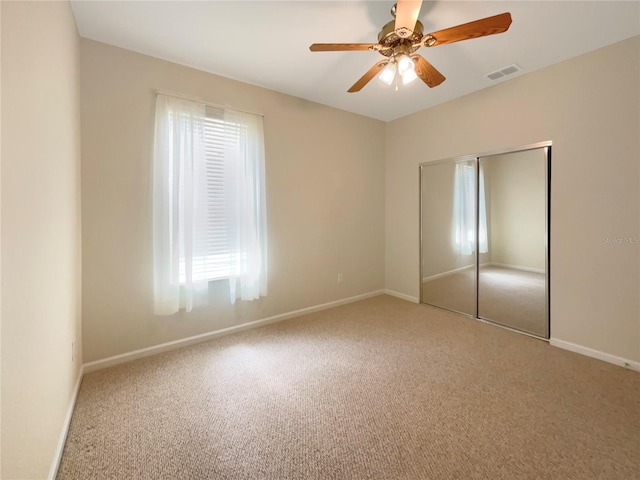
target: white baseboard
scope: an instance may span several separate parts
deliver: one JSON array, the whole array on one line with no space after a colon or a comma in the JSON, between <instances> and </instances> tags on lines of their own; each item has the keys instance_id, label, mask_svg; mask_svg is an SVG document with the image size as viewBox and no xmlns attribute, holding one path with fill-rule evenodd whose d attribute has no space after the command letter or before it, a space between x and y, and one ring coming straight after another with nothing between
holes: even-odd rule
<instances>
[{"instance_id":1,"label":"white baseboard","mask_svg":"<svg viewBox=\"0 0 640 480\"><path fill-rule=\"evenodd\" d=\"M80 387L84 373L84 368L81 366L77 376L76 383L69 402L63 424L54 455L53 461L47 478L51 480L55 480L59 468L66 440L72 416L74 410Z\"/></svg>"},{"instance_id":2,"label":"white baseboard","mask_svg":"<svg viewBox=\"0 0 640 480\"><path fill-rule=\"evenodd\" d=\"M209 332L133 351L84 364L84 372L86 373L145 357L203 342L215 338L231 334L307 314L366 299L386 293L386 290L376 290L368 293L285 313L235 326Z\"/></svg>"},{"instance_id":3,"label":"white baseboard","mask_svg":"<svg viewBox=\"0 0 640 480\"><path fill-rule=\"evenodd\" d=\"M511 269L516 270L537 273L546 273L543 269L538 269L515 265L504 264L493 262L481 263L479 267L488 267L492 266ZM457 273L466 270L475 268L475 264L473 264L437 274L426 277L423 277L422 281L425 282Z\"/></svg>"},{"instance_id":4,"label":"white baseboard","mask_svg":"<svg viewBox=\"0 0 640 480\"><path fill-rule=\"evenodd\" d=\"M583 346L554 338L550 338L549 343L553 346L594 358L629 369L640 372L640 362L634 361Z\"/></svg>"},{"instance_id":5,"label":"white baseboard","mask_svg":"<svg viewBox=\"0 0 640 480\"><path fill-rule=\"evenodd\" d=\"M416 297L407 295L402 293L387 289L386 289L382 292L388 295L396 297L413 303L420 303L418 298Z\"/></svg>"},{"instance_id":6,"label":"white baseboard","mask_svg":"<svg viewBox=\"0 0 640 480\"><path fill-rule=\"evenodd\" d=\"M521 266L515 265L505 264L493 262L490 262L486 265L491 266L493 266L510 269L523 271L537 273L541 273L541 274L545 273L545 269L539 269Z\"/></svg>"},{"instance_id":7,"label":"white baseboard","mask_svg":"<svg viewBox=\"0 0 640 480\"><path fill-rule=\"evenodd\" d=\"M475 262L473 265L469 265L457 268L452 270L437 274L426 277L423 277L422 281L425 282L450 275L459 272L466 270L473 269L475 268Z\"/></svg>"}]
</instances>

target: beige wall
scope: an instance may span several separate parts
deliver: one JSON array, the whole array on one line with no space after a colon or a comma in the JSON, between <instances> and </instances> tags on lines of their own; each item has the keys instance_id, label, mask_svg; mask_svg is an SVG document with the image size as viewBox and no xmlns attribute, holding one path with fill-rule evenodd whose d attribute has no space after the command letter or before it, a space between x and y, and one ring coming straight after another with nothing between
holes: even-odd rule
<instances>
[{"instance_id":1,"label":"beige wall","mask_svg":"<svg viewBox=\"0 0 640 480\"><path fill-rule=\"evenodd\" d=\"M551 333L552 337L637 361L640 357L640 261L639 245L633 242L607 243L605 239L638 238L640 227L640 143L638 139L640 108L640 36L627 40L389 123L386 132L386 288L418 297L418 163L548 140L553 140L551 209Z\"/></svg>"},{"instance_id":2,"label":"beige wall","mask_svg":"<svg viewBox=\"0 0 640 480\"><path fill-rule=\"evenodd\" d=\"M546 187L545 174L546 156L545 149L531 150L481 158L481 164L485 171L485 183L486 187L489 230L489 246L491 263L544 272L545 268L546 196Z\"/></svg>"},{"instance_id":3,"label":"beige wall","mask_svg":"<svg viewBox=\"0 0 640 480\"><path fill-rule=\"evenodd\" d=\"M0 285L2 285L2 220L1 222L2 214L2 187L2 132L2 80L2 34L1 30L2 22L2 2L0 2ZM2 296L0 292L0 392L2 392L2 309ZM1 432L0 435L0 478L2 478L2 443ZM0 430L2 422L1 393L0 394Z\"/></svg>"},{"instance_id":4,"label":"beige wall","mask_svg":"<svg viewBox=\"0 0 640 480\"><path fill-rule=\"evenodd\" d=\"M2 22L2 2L0 2L0 285L2 285L2 220L1 222L2 214L2 187L2 132L2 80L2 34L1 30ZM0 292L0 392L2 392L2 309L2 296ZM0 435L0 478L2 478L2 443L1 432ZM2 420L1 393L0 396L0 430L1 428Z\"/></svg>"},{"instance_id":5,"label":"beige wall","mask_svg":"<svg viewBox=\"0 0 640 480\"><path fill-rule=\"evenodd\" d=\"M384 288L384 123L85 39L81 41L83 252L83 330L85 361L90 361L369 292ZM151 153L155 89L161 89L223 105L264 114L266 158L269 259L269 296L258 301L229 304L226 282L211 282L209 307L165 317L152 315L153 272L152 257ZM344 283L337 284L337 273L344 273Z\"/></svg>"},{"instance_id":6,"label":"beige wall","mask_svg":"<svg viewBox=\"0 0 640 480\"><path fill-rule=\"evenodd\" d=\"M1 253L2 297L2 479L40 479L47 477L82 363L80 337L80 144L78 38L70 6L66 3L2 2L2 111L2 174L1 199L2 249ZM76 339L75 359L72 363L72 342Z\"/></svg>"}]
</instances>

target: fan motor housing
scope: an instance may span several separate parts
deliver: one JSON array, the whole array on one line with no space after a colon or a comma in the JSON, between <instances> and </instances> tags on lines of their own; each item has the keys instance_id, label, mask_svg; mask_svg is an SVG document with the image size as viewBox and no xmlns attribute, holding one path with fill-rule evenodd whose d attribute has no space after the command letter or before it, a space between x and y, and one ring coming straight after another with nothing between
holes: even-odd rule
<instances>
[{"instance_id":1,"label":"fan motor housing","mask_svg":"<svg viewBox=\"0 0 640 480\"><path fill-rule=\"evenodd\" d=\"M395 30L395 20L393 20L384 25L384 26L378 35L378 42L383 48L378 51L383 55L389 57L393 56L396 52L397 48L401 46L405 46L404 50L408 53L414 53L421 45L420 43L423 37L424 25L419 21L417 21L413 32L408 38L403 38L398 35Z\"/></svg>"}]
</instances>

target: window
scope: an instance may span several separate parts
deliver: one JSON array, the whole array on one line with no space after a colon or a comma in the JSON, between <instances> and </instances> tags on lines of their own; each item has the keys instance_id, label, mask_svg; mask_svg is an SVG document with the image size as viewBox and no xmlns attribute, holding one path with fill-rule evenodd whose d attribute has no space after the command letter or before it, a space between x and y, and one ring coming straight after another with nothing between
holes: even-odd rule
<instances>
[{"instance_id":1,"label":"window","mask_svg":"<svg viewBox=\"0 0 640 480\"><path fill-rule=\"evenodd\" d=\"M192 309L198 291L206 291L209 280L228 279L231 303L237 299L250 300L266 295L266 211L264 181L264 147L261 116L209 106L158 94L156 105L156 123L154 157L154 311L159 314L175 313L179 308Z\"/></svg>"},{"instance_id":2,"label":"window","mask_svg":"<svg viewBox=\"0 0 640 480\"><path fill-rule=\"evenodd\" d=\"M233 234L228 217L228 200L224 190L224 161L225 145L241 141L247 134L246 128L241 125L235 125L224 122L224 110L212 107L206 107L203 119L205 172L207 184L205 204L205 210L207 234L202 237L202 243L194 254L192 261L192 273L194 281L223 279L231 275L233 254L230 248L232 241ZM185 258L181 258L179 266L179 282L184 285L186 279L186 265Z\"/></svg>"}]
</instances>

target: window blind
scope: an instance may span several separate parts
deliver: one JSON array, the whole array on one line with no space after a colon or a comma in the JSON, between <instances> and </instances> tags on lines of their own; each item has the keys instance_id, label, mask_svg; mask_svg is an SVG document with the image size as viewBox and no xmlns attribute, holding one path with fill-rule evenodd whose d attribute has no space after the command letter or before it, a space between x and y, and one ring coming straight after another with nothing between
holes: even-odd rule
<instances>
[{"instance_id":1,"label":"window blind","mask_svg":"<svg viewBox=\"0 0 640 480\"><path fill-rule=\"evenodd\" d=\"M230 215L229 196L225 191L225 167L224 156L225 148L243 141L243 137L246 133L246 128L240 125L234 124L224 120L224 109L207 106L203 120L206 181L205 197L201 203L204 208L198 213L206 217L206 230L194 247L192 266L193 280L211 280L227 278L231 275L234 255L241 254L231 247L236 244L234 235L235 229L231 227ZM180 281L185 282L185 263L180 261Z\"/></svg>"}]
</instances>

